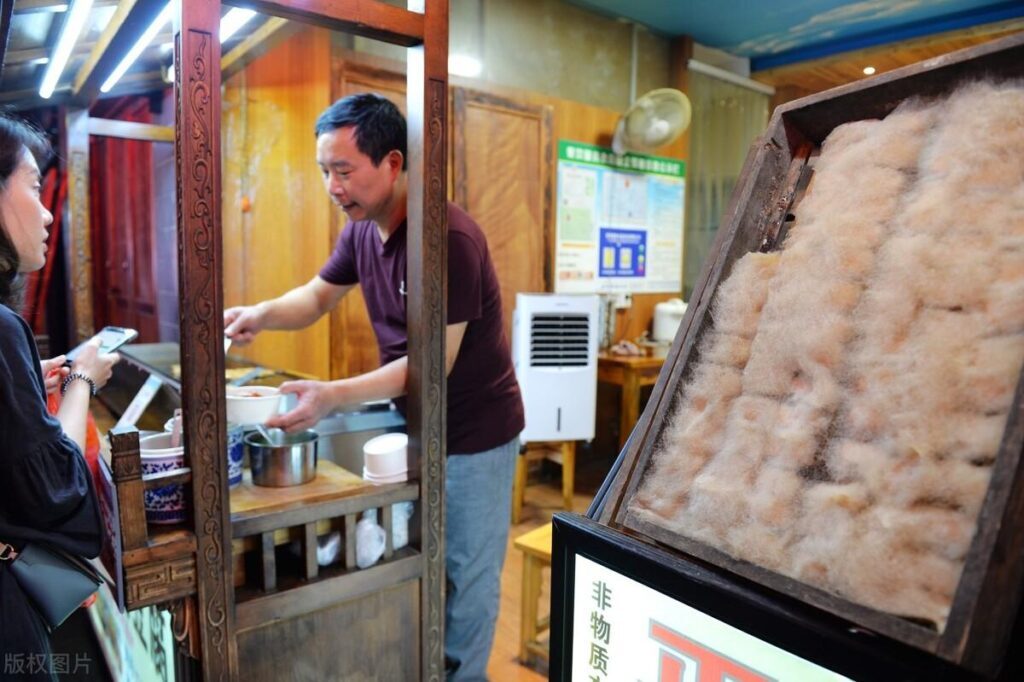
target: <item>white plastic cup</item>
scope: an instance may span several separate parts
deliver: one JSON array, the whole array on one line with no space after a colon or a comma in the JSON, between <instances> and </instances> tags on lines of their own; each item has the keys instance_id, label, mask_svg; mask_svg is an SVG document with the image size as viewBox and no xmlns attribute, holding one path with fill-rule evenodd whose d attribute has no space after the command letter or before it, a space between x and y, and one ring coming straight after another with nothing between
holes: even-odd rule
<instances>
[{"instance_id":1,"label":"white plastic cup","mask_svg":"<svg viewBox=\"0 0 1024 682\"><path fill-rule=\"evenodd\" d=\"M404 475L407 470L407 454L408 436L403 433L388 433L374 438L366 442L363 448L364 458L364 477L368 480L379 479L375 482L386 482L381 479L391 479L399 475Z\"/></svg>"}]
</instances>

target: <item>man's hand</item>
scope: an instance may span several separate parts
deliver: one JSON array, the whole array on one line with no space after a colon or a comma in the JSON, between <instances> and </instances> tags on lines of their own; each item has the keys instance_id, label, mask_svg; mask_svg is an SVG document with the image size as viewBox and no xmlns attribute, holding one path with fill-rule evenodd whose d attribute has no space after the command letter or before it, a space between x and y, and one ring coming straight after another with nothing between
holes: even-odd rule
<instances>
[{"instance_id":1,"label":"man's hand","mask_svg":"<svg viewBox=\"0 0 1024 682\"><path fill-rule=\"evenodd\" d=\"M44 380L45 389L47 394L51 394L58 391L62 382L70 372L71 369L63 366L66 359L64 355L53 358L41 360L41 369Z\"/></svg>"},{"instance_id":2,"label":"man's hand","mask_svg":"<svg viewBox=\"0 0 1024 682\"><path fill-rule=\"evenodd\" d=\"M241 306L230 308L224 311L225 334L231 338L233 343L242 346L249 344L263 328L262 310L258 306Z\"/></svg>"},{"instance_id":3,"label":"man's hand","mask_svg":"<svg viewBox=\"0 0 1024 682\"><path fill-rule=\"evenodd\" d=\"M289 432L293 432L311 428L339 404L332 389L332 385L326 382L303 380L283 383L280 387L281 392L286 394L291 393L298 395L298 405L289 412L275 416L266 422L266 427L279 428Z\"/></svg>"}]
</instances>

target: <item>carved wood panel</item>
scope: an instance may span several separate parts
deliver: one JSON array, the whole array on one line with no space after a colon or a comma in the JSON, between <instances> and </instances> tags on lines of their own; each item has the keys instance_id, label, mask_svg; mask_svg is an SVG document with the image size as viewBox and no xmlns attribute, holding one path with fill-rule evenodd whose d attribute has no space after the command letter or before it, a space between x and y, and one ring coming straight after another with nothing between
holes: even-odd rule
<instances>
[{"instance_id":1,"label":"carved wood panel","mask_svg":"<svg viewBox=\"0 0 1024 682\"><path fill-rule=\"evenodd\" d=\"M180 558L157 564L147 564L137 567L129 567L125 569L126 583L126 605L130 610L189 596L194 593L196 588L196 562L194 556Z\"/></svg>"},{"instance_id":2,"label":"carved wood panel","mask_svg":"<svg viewBox=\"0 0 1024 682\"><path fill-rule=\"evenodd\" d=\"M74 313L73 330L77 340L84 340L94 334L93 311L92 258L90 240L89 213L89 156L88 111L81 110L68 113L66 120L68 158L70 238L69 248L70 264L70 287Z\"/></svg>"},{"instance_id":3,"label":"carved wood panel","mask_svg":"<svg viewBox=\"0 0 1024 682\"><path fill-rule=\"evenodd\" d=\"M185 422L186 455L193 470L192 518L197 540L196 569L203 676L207 680L237 679L237 653L234 635L234 599L230 555L231 548L226 461L226 434L224 381L220 158L220 43L217 38L220 16L220 2L181 2L176 38L176 147L182 388L182 406L189 418Z\"/></svg>"}]
</instances>

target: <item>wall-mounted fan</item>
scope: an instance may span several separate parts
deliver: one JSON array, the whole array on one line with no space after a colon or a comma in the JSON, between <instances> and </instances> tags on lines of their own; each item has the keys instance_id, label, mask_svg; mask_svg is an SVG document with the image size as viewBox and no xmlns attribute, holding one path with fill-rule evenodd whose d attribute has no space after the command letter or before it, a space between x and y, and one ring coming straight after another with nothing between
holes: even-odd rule
<instances>
[{"instance_id":1,"label":"wall-mounted fan","mask_svg":"<svg viewBox=\"0 0 1024 682\"><path fill-rule=\"evenodd\" d=\"M621 154L631 151L647 153L672 142L689 126L691 118L691 105L685 94L678 90L670 88L654 89L638 98L617 123L612 145L614 153Z\"/></svg>"}]
</instances>

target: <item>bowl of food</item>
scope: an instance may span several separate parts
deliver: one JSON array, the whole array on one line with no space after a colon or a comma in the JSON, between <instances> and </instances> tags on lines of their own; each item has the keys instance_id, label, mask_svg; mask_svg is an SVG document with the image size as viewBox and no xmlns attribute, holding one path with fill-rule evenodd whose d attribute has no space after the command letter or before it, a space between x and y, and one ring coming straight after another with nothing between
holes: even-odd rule
<instances>
[{"instance_id":1,"label":"bowl of food","mask_svg":"<svg viewBox=\"0 0 1024 682\"><path fill-rule=\"evenodd\" d=\"M238 387L228 386L226 396L226 409L228 422L233 424L244 425L262 424L278 413L282 395L277 387L255 386Z\"/></svg>"}]
</instances>

